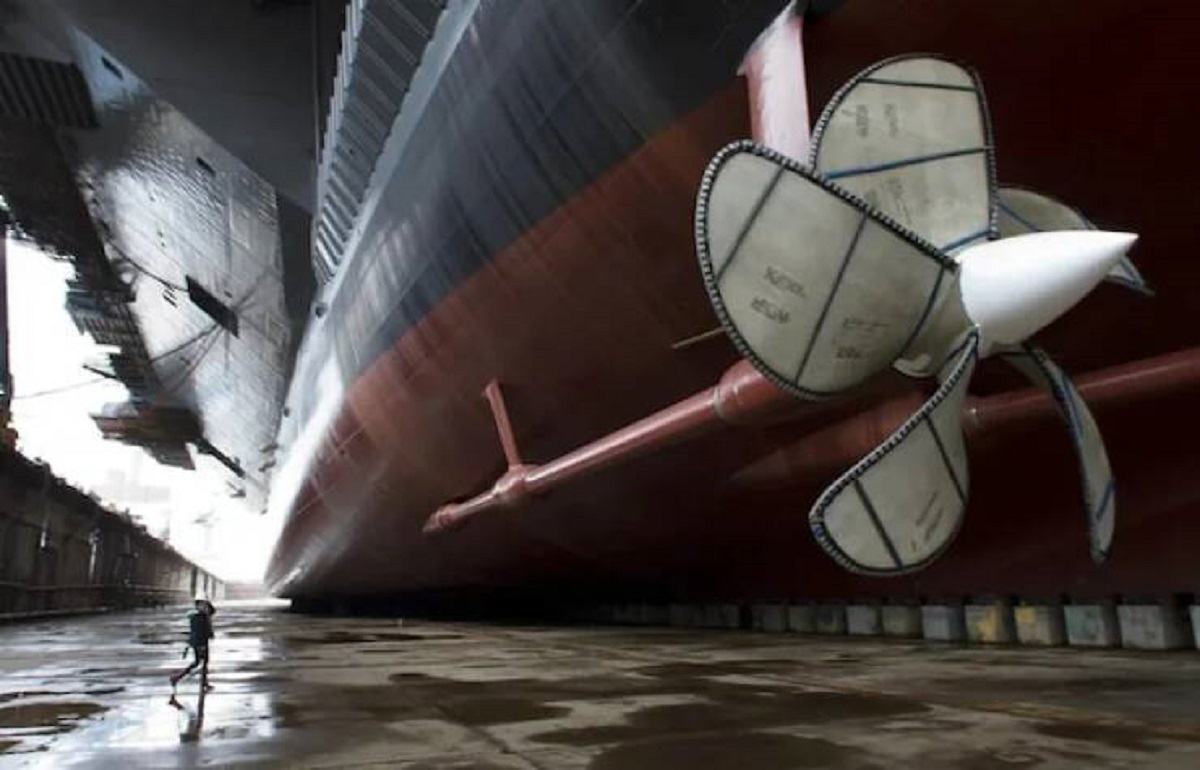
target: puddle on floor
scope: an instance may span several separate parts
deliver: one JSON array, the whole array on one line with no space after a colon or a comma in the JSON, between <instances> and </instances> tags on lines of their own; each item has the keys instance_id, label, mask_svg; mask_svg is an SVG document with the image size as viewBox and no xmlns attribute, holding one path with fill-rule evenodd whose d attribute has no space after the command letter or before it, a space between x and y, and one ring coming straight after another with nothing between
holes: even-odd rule
<instances>
[{"instance_id":1,"label":"puddle on floor","mask_svg":"<svg viewBox=\"0 0 1200 770\"><path fill-rule=\"evenodd\" d=\"M456 721L472 727L500 725L565 717L572 711L569 707L550 705L534 699L519 697L481 697L464 699L442 706L443 710Z\"/></svg>"},{"instance_id":2,"label":"puddle on floor","mask_svg":"<svg viewBox=\"0 0 1200 770\"><path fill-rule=\"evenodd\" d=\"M107 711L107 707L89 702L46 702L10 705L0 708L0 729L14 729L45 728L57 732L73 729L78 722L100 713Z\"/></svg>"},{"instance_id":3,"label":"puddle on floor","mask_svg":"<svg viewBox=\"0 0 1200 770\"><path fill-rule=\"evenodd\" d=\"M863 695L833 692L763 693L736 687L728 696L706 702L650 706L625 714L625 723L574 728L562 728L535 735L534 739L543 742L574 746L585 746L608 743L650 740L658 736L685 733L731 731L809 724L824 724L842 720L887 718L927 712L930 707L914 701L882 695Z\"/></svg>"}]
</instances>

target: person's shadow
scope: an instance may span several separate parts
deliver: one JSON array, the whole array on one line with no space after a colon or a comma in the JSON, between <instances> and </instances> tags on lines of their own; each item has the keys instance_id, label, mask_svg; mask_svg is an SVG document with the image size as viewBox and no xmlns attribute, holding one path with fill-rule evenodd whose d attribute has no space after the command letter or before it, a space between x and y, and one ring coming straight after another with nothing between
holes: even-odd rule
<instances>
[{"instance_id":1,"label":"person's shadow","mask_svg":"<svg viewBox=\"0 0 1200 770\"><path fill-rule=\"evenodd\" d=\"M197 705L195 709L188 708L185 704L180 702L174 692L169 700L169 704L183 713L184 717L179 734L181 743L198 742L203 725L206 693L206 688L201 687L196 701Z\"/></svg>"}]
</instances>

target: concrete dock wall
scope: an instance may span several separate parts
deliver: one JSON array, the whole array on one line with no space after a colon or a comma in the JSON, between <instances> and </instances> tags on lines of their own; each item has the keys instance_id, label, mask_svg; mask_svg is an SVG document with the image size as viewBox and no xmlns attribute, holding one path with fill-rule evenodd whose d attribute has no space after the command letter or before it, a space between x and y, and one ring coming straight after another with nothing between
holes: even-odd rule
<instances>
[{"instance_id":1,"label":"concrete dock wall","mask_svg":"<svg viewBox=\"0 0 1200 770\"><path fill-rule=\"evenodd\" d=\"M0 451L0 619L5 619L114 608L147 607L187 602L195 591L204 590L216 599L223 595L224 584L122 514L116 513L53 475L47 466L36 464L11 451Z\"/></svg>"}]
</instances>

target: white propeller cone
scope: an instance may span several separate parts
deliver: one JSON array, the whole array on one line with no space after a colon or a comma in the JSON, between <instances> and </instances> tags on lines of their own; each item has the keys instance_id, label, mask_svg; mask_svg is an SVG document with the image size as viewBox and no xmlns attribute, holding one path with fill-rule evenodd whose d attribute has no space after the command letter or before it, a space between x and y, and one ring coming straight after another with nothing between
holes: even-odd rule
<instances>
[{"instance_id":1,"label":"white propeller cone","mask_svg":"<svg viewBox=\"0 0 1200 770\"><path fill-rule=\"evenodd\" d=\"M1137 234L1100 231L1060 231L1034 233L993 241L969 248L959 255L962 298L968 315L981 331L984 356L997 345L1019 345L1074 306L1099 284L1137 240Z\"/></svg>"}]
</instances>

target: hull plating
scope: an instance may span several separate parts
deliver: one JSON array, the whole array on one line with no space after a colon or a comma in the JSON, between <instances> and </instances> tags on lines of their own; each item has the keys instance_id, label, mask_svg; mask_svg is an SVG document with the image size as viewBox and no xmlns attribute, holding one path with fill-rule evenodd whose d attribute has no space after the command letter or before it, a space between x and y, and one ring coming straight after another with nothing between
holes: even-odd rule
<instances>
[{"instance_id":1,"label":"hull plating","mask_svg":"<svg viewBox=\"0 0 1200 770\"><path fill-rule=\"evenodd\" d=\"M283 432L289 456L276 481L271 506L287 519L268 576L276 591L291 596L401 593L435 588L516 585L716 597L827 597L1019 593L1044 596L1193 591L1200 538L1200 487L1194 438L1200 419L1187 391L1149 401L1120 402L1098 414L1117 477L1118 522L1113 556L1102 568L1090 564L1070 444L1053 420L1016 423L972 440L973 497L963 532L945 560L911 577L872 581L844 573L813 545L804 515L815 496L843 468L815 462L768 485L730 485L736 472L812 437L813 421L728 430L660 452L434 539L420 529L440 504L482 492L505 469L504 455L482 392L492 378L501 381L524 459L546 461L711 385L737 357L724 337L677 348L676 344L716 326L699 281L690 229L695 191L707 160L723 143L750 135L750 106L737 68L736 43L776 10L765 6L732 22L733 39L721 38L715 21L677 28L654 17L622 16L600 2L592 15L479 20L481 37L500 46L529 30L576 44L554 60L533 43L503 66L477 42L456 52L443 94L456 108L414 133L422 175L399 177L333 289L326 318L316 321L302 350ZM1163 1L1130 17L1123 2L1095 2L1084 15L1035 3L965 4L943 0L882 4L851 0L805 31L813 107L860 67L891 54L933 49L977 66L988 88L1002 182L1031 186L1075 203L1099 224L1142 233L1135 259L1159 294L1153 301L1107 286L1038 340L1072 373L1197 346L1200 334L1188 318L1197 273L1183 256L1197 251L1183 180L1200 173L1189 121L1172 118L1172 105L1194 102L1200 87L1179 78L1198 41L1183 6ZM520 100L556 92L538 79L555 66L574 73L561 100L514 121ZM1017 380L984 366L974 389L991 394L1017 386ZM455 91L458 83L481 63L489 61L490 89ZM567 164L575 177L553 185L556 164Z\"/></svg>"}]
</instances>

